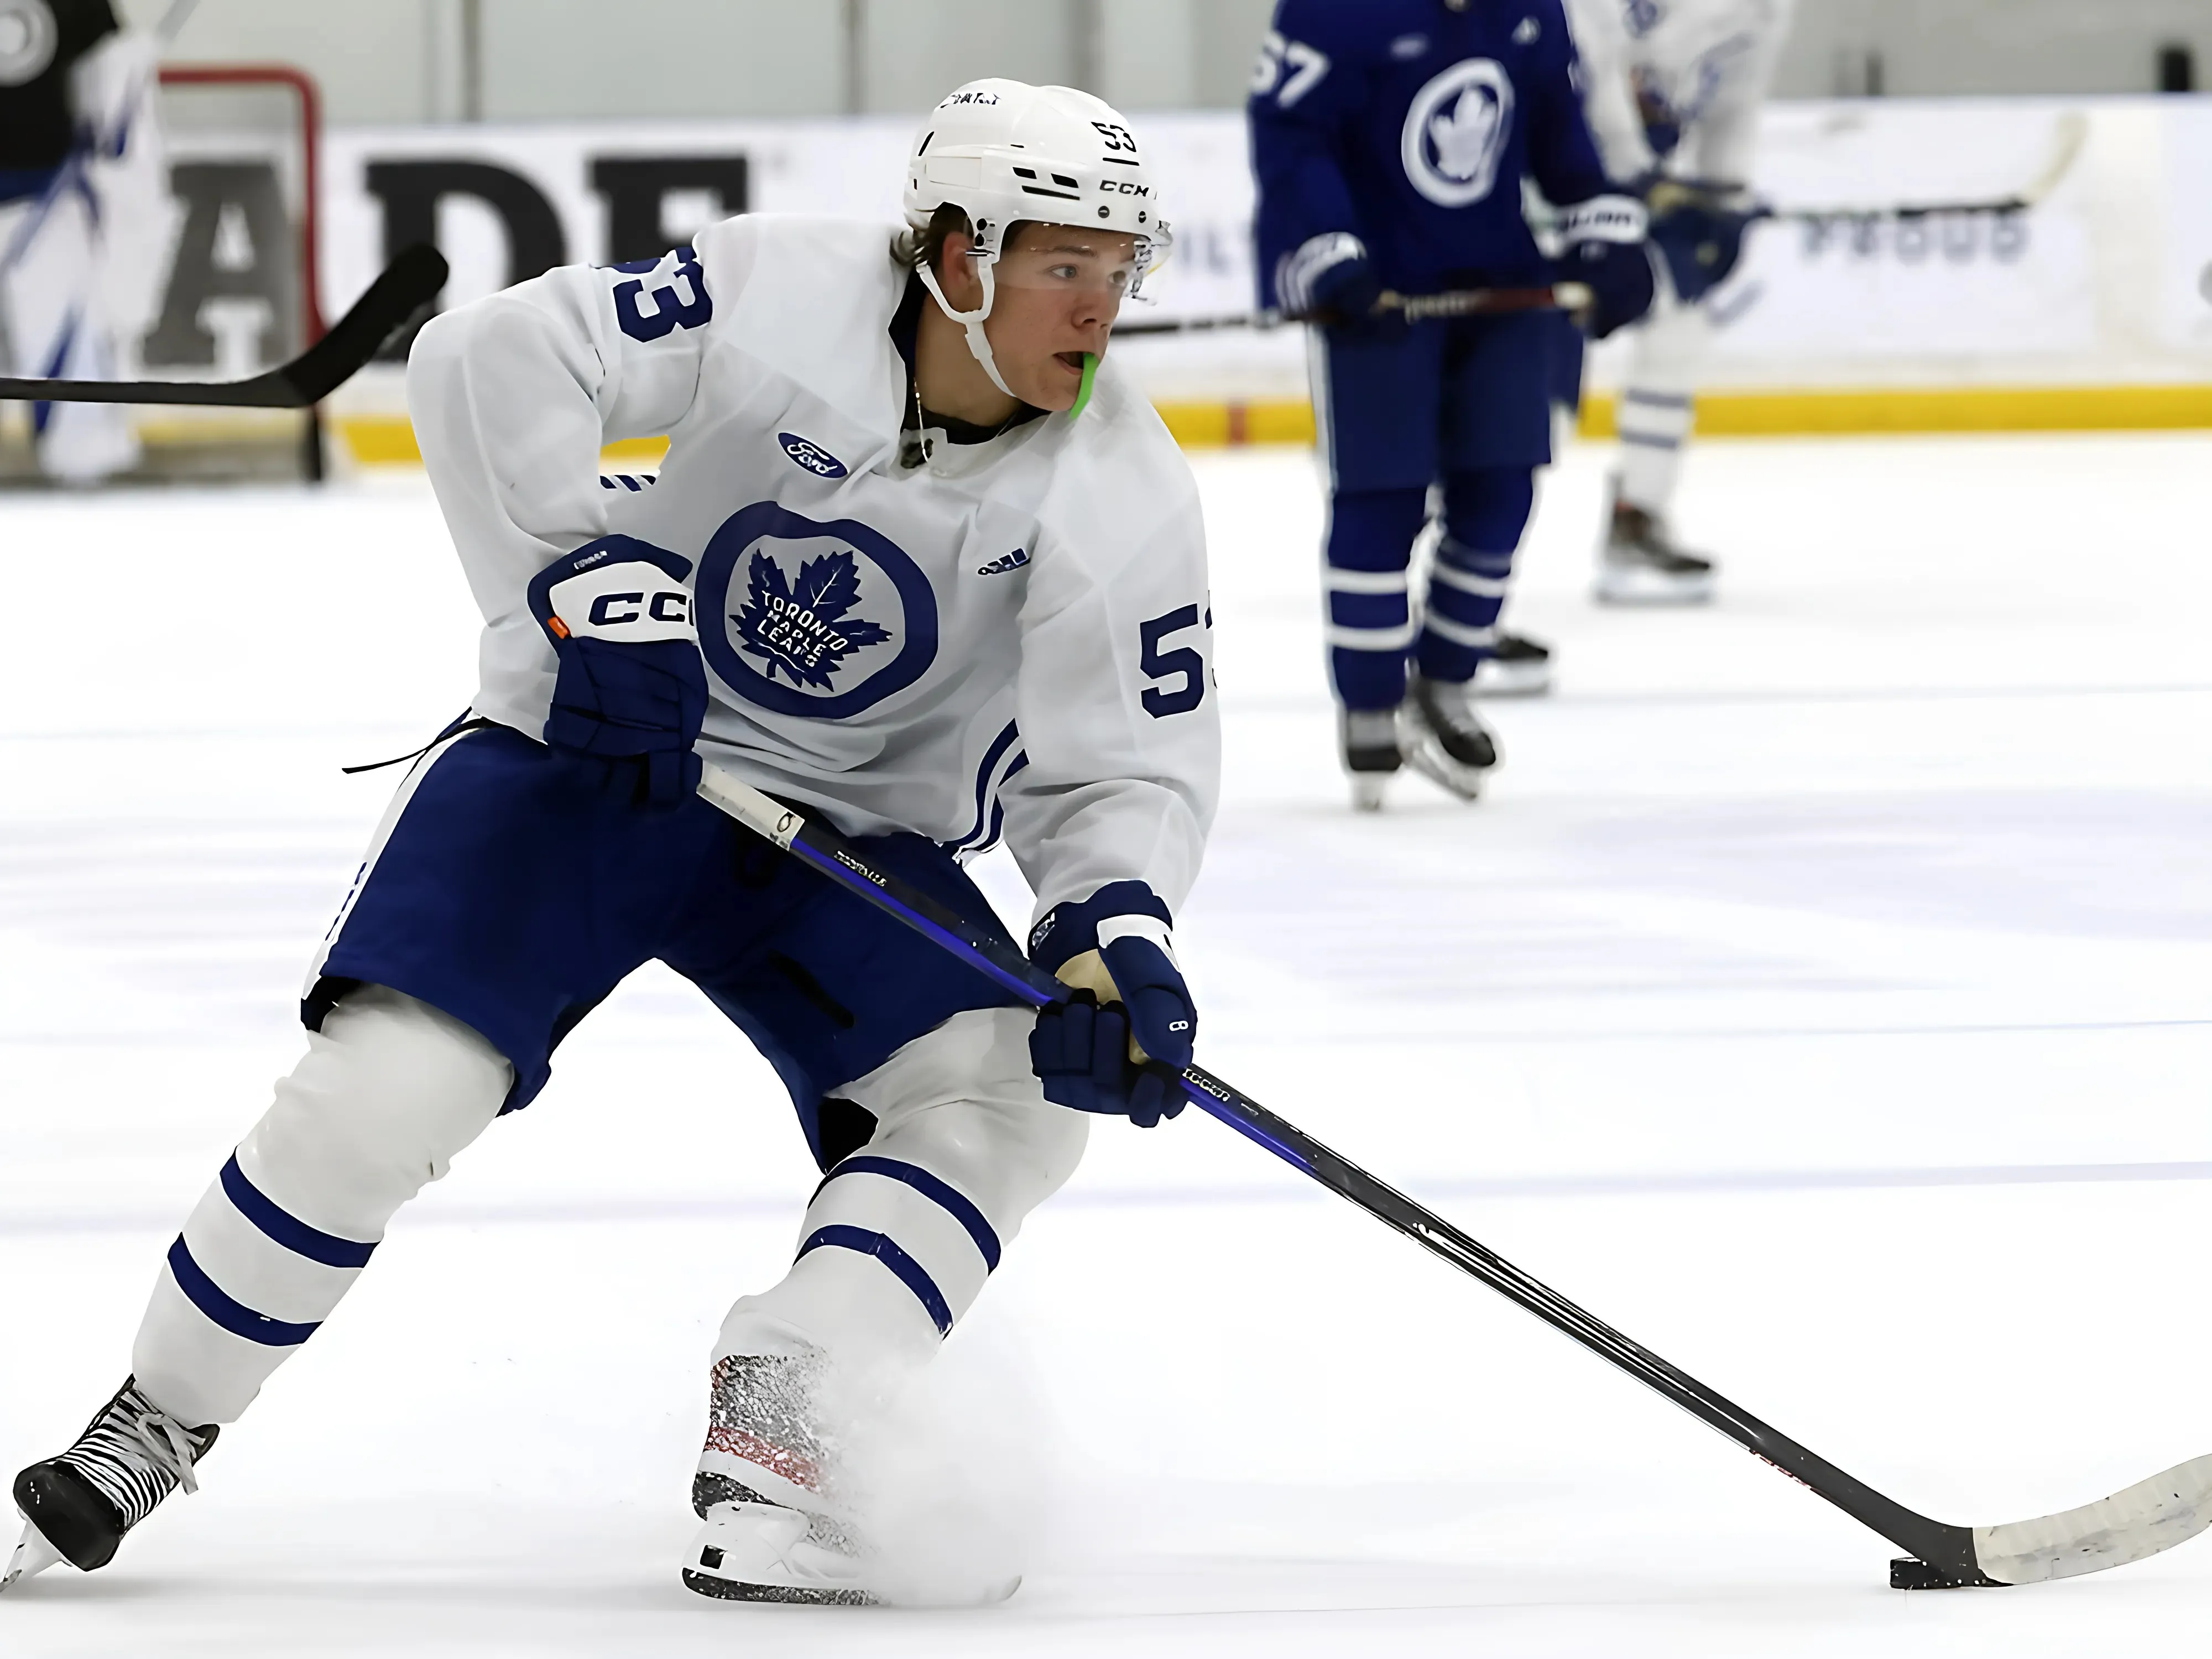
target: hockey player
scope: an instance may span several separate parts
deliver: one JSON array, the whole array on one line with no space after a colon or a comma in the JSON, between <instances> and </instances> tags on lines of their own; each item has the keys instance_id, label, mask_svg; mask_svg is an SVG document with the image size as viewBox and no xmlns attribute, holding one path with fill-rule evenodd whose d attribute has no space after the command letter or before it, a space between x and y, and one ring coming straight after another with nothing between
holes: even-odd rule
<instances>
[{"instance_id":1,"label":"hockey player","mask_svg":"<svg viewBox=\"0 0 2212 1659\"><path fill-rule=\"evenodd\" d=\"M904 184L907 229L804 216L738 217L656 261L555 270L427 325L409 362L409 402L434 485L486 623L477 701L412 766L307 981L309 1051L192 1213L160 1273L125 1387L68 1452L24 1471L14 1490L31 1523L17 1565L100 1566L336 1306L399 1207L501 1114L526 1107L546 1084L551 1050L631 969L656 956L696 982L777 1068L823 1170L788 1275L732 1308L714 1348L685 1583L714 1597L852 1603L872 1597L865 1501L833 1450L967 1312L1030 1211L1073 1172L1091 1111L1173 1116L1196 1022L1169 928L1196 873L1216 798L1218 751L1202 522L1190 472L1155 412L1102 359L1116 310L1170 241L1139 142L1115 111L1083 92L987 79L948 96L920 133ZM696 795L702 748L739 776L863 837L874 860L982 921L991 914L959 863L1005 836L1038 894L1031 957L1082 989L1065 1012L1039 1017L805 866L750 836ZM604 441L665 431L672 446L653 489L604 489L595 465Z\"/></svg>"},{"instance_id":2,"label":"hockey player","mask_svg":"<svg viewBox=\"0 0 2212 1659\"><path fill-rule=\"evenodd\" d=\"M1570 276L1596 291L1589 326L1601 337L1643 313L1653 295L1642 204L1614 191L1599 161L1573 84L1577 58L1558 0L1279 0L1248 103L1259 199L1256 234L1262 305L1322 322L1312 353L1314 395L1329 464L1327 631L1344 760L1358 806L1378 807L1385 780L1405 761L1471 800L1498 752L1472 704L1471 683L1498 643L1498 617L1532 501L1534 470L1550 461L1551 322L1535 311L1407 325L1389 298L1462 289L1534 287ZM1524 176L1560 208L1565 256L1556 266L1540 253L1522 212ZM1408 589L1408 558L1440 486L1443 525L1424 605L1417 612Z\"/></svg>"},{"instance_id":3,"label":"hockey player","mask_svg":"<svg viewBox=\"0 0 2212 1659\"><path fill-rule=\"evenodd\" d=\"M1790 23L1795 0L1570 0L1568 12L1584 58L1587 116L1611 172L1637 182L1653 214L1653 236L1670 278L1651 313L1637 328L1629 374L1619 403L1620 467L1610 483L1595 592L1600 602L1628 605L1694 605L1710 599L1715 584L1711 560L1685 550L1675 540L1669 517L1684 449L1694 425L1694 391L1712 333L1707 295L1734 270L1753 207L1750 189L1759 118Z\"/></svg>"},{"instance_id":4,"label":"hockey player","mask_svg":"<svg viewBox=\"0 0 2212 1659\"><path fill-rule=\"evenodd\" d=\"M161 248L173 222L155 107L155 46L152 37L120 31L109 0L5 0L0 6L0 331L18 376L112 379L118 339L143 332L152 320ZM125 407L110 404L35 404L31 417L38 461L46 475L72 483L91 483L136 465L140 452Z\"/></svg>"}]
</instances>

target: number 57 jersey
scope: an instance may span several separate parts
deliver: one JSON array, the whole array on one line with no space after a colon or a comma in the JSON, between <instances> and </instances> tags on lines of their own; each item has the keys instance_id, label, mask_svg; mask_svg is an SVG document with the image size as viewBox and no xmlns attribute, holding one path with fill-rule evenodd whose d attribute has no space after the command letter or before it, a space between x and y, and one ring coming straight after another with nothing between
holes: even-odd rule
<instances>
[{"instance_id":1,"label":"number 57 jersey","mask_svg":"<svg viewBox=\"0 0 2212 1659\"><path fill-rule=\"evenodd\" d=\"M556 676L556 655L527 599L533 577L585 543L617 532L677 554L682 581L650 565L634 593L610 569L592 606L597 634L661 637L685 600L647 589L679 586L687 592L712 690L699 750L769 793L820 812L848 834L914 830L966 855L1006 840L1046 910L1116 881L1141 880L1176 910L1194 880L1218 794L1219 741L1202 520L1189 468L1150 404L1106 362L1084 412L1035 418L977 445L901 441L914 394L892 327L911 282L882 225L795 216L750 216L720 222L658 262L559 269L434 319L419 335L408 367L409 404L432 482L485 621L476 714L541 737ZM658 480L601 476L603 442L666 433L671 445Z\"/></svg>"}]
</instances>

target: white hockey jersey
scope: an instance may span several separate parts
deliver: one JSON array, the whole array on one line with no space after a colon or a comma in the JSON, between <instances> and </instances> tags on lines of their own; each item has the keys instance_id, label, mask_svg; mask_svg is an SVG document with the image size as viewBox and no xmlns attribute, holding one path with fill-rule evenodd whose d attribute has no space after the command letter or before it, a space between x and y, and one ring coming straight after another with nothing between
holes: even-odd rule
<instances>
[{"instance_id":1,"label":"white hockey jersey","mask_svg":"<svg viewBox=\"0 0 2212 1659\"><path fill-rule=\"evenodd\" d=\"M1750 181L1759 107L1767 96L1795 8L1795 0L1566 0L1566 11L1583 64L1585 112L1609 173L1624 181L1649 173L1662 161L1647 134L1648 118L1679 129L1681 142L1663 161L1670 175L1741 186Z\"/></svg>"},{"instance_id":2,"label":"white hockey jersey","mask_svg":"<svg viewBox=\"0 0 2212 1659\"><path fill-rule=\"evenodd\" d=\"M763 790L814 810L851 835L910 830L968 854L1005 836L1037 893L1039 914L1116 881L1139 880L1178 909L1195 877L1218 794L1219 743L1202 520L1189 467L1150 404L1104 362L1086 411L1035 419L981 445L934 444L926 465L901 465L908 373L888 331L908 284L884 225L796 216L748 216L720 222L655 264L562 268L434 319L420 333L408 367L409 404L432 481L485 621L476 714L541 735L556 672L555 653L525 601L531 580L559 556L611 532L639 538L692 562L690 586L712 696L698 750ZM604 441L666 433L672 441L657 483L600 477Z\"/></svg>"}]
</instances>

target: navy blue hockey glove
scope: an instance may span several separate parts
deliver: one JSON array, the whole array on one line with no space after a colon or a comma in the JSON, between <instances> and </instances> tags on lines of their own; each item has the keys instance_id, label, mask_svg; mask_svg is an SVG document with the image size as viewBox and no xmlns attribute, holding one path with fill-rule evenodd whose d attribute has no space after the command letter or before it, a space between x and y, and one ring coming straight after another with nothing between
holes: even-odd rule
<instances>
[{"instance_id":1,"label":"navy blue hockey glove","mask_svg":"<svg viewBox=\"0 0 2212 1659\"><path fill-rule=\"evenodd\" d=\"M612 534L588 544L542 570L529 586L529 605L555 649L558 668L544 738L551 747L605 763L609 782L627 787L635 801L670 811L690 799L702 770L694 748L706 711L708 693L687 588L690 562L636 538Z\"/></svg>"},{"instance_id":2,"label":"navy blue hockey glove","mask_svg":"<svg viewBox=\"0 0 2212 1659\"><path fill-rule=\"evenodd\" d=\"M1282 261L1277 274L1278 300L1285 314L1295 319L1316 322L1357 340L1386 341L1401 337L1408 327L1401 312L1376 310L1384 289L1362 244L1350 234L1335 233L1313 238Z\"/></svg>"},{"instance_id":3,"label":"navy blue hockey glove","mask_svg":"<svg viewBox=\"0 0 2212 1659\"><path fill-rule=\"evenodd\" d=\"M1080 1111L1128 1116L1139 1127L1150 1127L1180 1113L1187 1101L1173 1068L1156 1060L1140 1065L1131 1060L1128 1012L1121 1002L1102 1004L1088 988L1073 990L1065 1002L1041 1010L1030 1041L1032 1066L1048 1101Z\"/></svg>"},{"instance_id":4,"label":"navy blue hockey glove","mask_svg":"<svg viewBox=\"0 0 2212 1659\"><path fill-rule=\"evenodd\" d=\"M1065 1003L1041 1012L1031 1040L1031 1061L1048 1099L1075 1109L1126 1115L1141 1127L1178 1115L1188 1102L1179 1079L1194 1051L1197 1014L1186 986L1166 947L1168 917L1165 906L1140 882L1113 883L1083 903L1058 906L1031 934L1031 957L1078 987Z\"/></svg>"},{"instance_id":5,"label":"navy blue hockey glove","mask_svg":"<svg viewBox=\"0 0 2212 1659\"><path fill-rule=\"evenodd\" d=\"M1655 212L1650 228L1650 242L1664 261L1675 295L1684 304L1694 303L1729 277L1740 261L1746 229L1761 213L1728 209L1705 202L1687 201Z\"/></svg>"},{"instance_id":6,"label":"navy blue hockey glove","mask_svg":"<svg viewBox=\"0 0 2212 1659\"><path fill-rule=\"evenodd\" d=\"M1555 266L1554 281L1582 283L1591 289L1594 300L1583 324L1593 337L1600 339L1647 314L1656 298L1656 281L1646 240L1648 216L1642 204L1626 196L1597 197L1564 210L1559 228L1564 249Z\"/></svg>"}]
</instances>

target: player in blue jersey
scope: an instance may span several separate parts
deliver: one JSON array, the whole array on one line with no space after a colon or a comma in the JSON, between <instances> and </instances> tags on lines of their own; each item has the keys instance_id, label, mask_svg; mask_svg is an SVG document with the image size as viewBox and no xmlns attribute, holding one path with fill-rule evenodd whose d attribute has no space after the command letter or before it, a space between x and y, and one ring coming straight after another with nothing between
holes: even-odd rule
<instances>
[{"instance_id":1,"label":"player in blue jersey","mask_svg":"<svg viewBox=\"0 0 2212 1659\"><path fill-rule=\"evenodd\" d=\"M1535 309L1407 324L1395 299L1471 289L1535 289L1571 278L1594 291L1584 325L1600 337L1645 313L1654 295L1644 206L1608 180L1581 112L1576 52L1558 0L1279 0L1248 104L1259 197L1256 231L1261 305L1315 322L1314 396L1330 466L1327 633L1345 763L1361 807L1378 807L1387 776L1409 763L1462 797L1474 799L1498 751L1471 703L1477 671L1499 650L1498 615L1533 500L1534 471L1551 460L1552 318ZM1524 179L1561 210L1562 257L1540 253L1522 214ZM1409 559L1440 488L1443 530L1423 605L1409 592Z\"/></svg>"}]
</instances>

